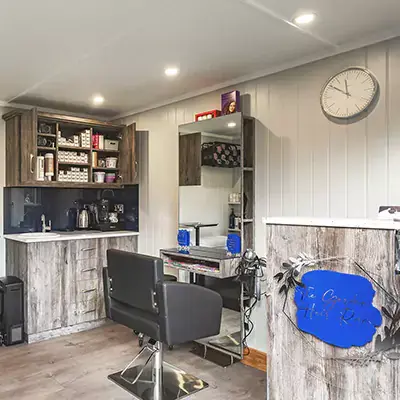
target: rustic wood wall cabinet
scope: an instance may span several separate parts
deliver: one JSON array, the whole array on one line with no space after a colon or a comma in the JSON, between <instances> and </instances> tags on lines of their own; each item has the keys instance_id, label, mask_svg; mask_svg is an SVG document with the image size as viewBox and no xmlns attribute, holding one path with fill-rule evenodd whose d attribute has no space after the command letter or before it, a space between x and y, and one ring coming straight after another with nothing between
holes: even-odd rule
<instances>
[{"instance_id":1,"label":"rustic wood wall cabinet","mask_svg":"<svg viewBox=\"0 0 400 400\"><path fill-rule=\"evenodd\" d=\"M14 110L2 116L6 123L6 187L31 186L93 188L118 187L124 185L137 183L136 131L135 124L126 126L90 119L40 112L36 108L28 111ZM51 152L54 156L54 176L51 181L39 181L37 174L37 157L44 155ZM67 181L59 179L59 172L72 167L82 168L88 171L88 182ZM86 130L90 136L90 141L86 147L74 147L61 141L59 131L63 137L69 137ZM119 141L119 149L94 149L92 135L97 132L107 138ZM93 176L96 171L115 173L117 180L113 183L96 183ZM83 153L86 163L62 159L60 152L73 152ZM94 160L107 157L114 157L118 159L116 167L99 166ZM54 146L42 146L37 138L46 139ZM40 128L42 124L46 124L48 128L44 133Z\"/></svg>"},{"instance_id":2,"label":"rustic wood wall cabinet","mask_svg":"<svg viewBox=\"0 0 400 400\"><path fill-rule=\"evenodd\" d=\"M70 333L92 328L103 322L106 316L102 272L107 263L106 253L109 248L137 252L137 236L116 237L27 243L7 239L6 250L7 275L17 276L25 282L25 323L26 341L30 343Z\"/></svg>"}]
</instances>

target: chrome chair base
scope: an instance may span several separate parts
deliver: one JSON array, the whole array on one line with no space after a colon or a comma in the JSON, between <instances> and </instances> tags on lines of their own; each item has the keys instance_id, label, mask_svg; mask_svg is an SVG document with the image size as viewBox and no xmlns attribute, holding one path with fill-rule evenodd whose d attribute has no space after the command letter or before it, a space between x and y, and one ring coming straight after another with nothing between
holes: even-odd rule
<instances>
[{"instance_id":1,"label":"chrome chair base","mask_svg":"<svg viewBox=\"0 0 400 400\"><path fill-rule=\"evenodd\" d=\"M144 400L175 400L184 398L200 391L208 387L207 383L169 364L162 361L162 345L158 342L155 346L149 345L144 347L137 357L123 370L109 375L108 378L113 382L130 393L135 399ZM147 350L149 355L144 362L132 367L130 366L136 362Z\"/></svg>"}]
</instances>

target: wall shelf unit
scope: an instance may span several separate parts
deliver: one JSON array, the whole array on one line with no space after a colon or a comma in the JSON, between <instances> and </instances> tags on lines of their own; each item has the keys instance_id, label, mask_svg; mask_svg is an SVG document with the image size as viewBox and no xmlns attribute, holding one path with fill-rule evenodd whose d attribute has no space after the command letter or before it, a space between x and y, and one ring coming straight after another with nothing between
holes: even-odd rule
<instances>
[{"instance_id":1,"label":"wall shelf unit","mask_svg":"<svg viewBox=\"0 0 400 400\"><path fill-rule=\"evenodd\" d=\"M6 187L17 187L86 187L118 187L137 183L136 129L134 124L127 126L91 119L41 112L33 109L28 111L22 110L14 110L2 116L6 123ZM37 157L47 153L51 153L54 158L54 175L51 182L38 180L37 165ZM119 141L119 150L96 149L93 144L93 137L96 134L102 135L104 140ZM116 172L116 183L96 183L94 179L94 170ZM104 161L106 157L117 157L117 168L105 168L97 165L99 159ZM76 174L84 175L85 182L80 181ZM81 159L86 162L75 161ZM75 167L80 169L70 170ZM69 142L76 144L72 146Z\"/></svg>"},{"instance_id":2,"label":"wall shelf unit","mask_svg":"<svg viewBox=\"0 0 400 400\"><path fill-rule=\"evenodd\" d=\"M241 154L242 176L242 188L241 198L248 200L243 202L241 218L242 222L241 226L242 230L242 252L249 248L254 248L254 242L255 230L254 221L255 199L255 181L254 177L255 167L255 119L250 117L244 117L242 123L242 150Z\"/></svg>"}]
</instances>

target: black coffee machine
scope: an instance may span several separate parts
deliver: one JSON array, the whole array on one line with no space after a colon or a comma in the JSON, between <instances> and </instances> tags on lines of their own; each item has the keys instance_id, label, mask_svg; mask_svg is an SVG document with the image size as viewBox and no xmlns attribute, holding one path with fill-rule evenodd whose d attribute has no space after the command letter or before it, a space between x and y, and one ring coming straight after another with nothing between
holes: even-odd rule
<instances>
[{"instance_id":1,"label":"black coffee machine","mask_svg":"<svg viewBox=\"0 0 400 400\"><path fill-rule=\"evenodd\" d=\"M104 198L99 200L96 204L95 211L95 217L97 224L96 228L102 231L106 231L121 230L121 224L118 217L118 213L114 211L114 205L111 204L110 200Z\"/></svg>"},{"instance_id":2,"label":"black coffee machine","mask_svg":"<svg viewBox=\"0 0 400 400\"><path fill-rule=\"evenodd\" d=\"M23 282L19 278L12 276L8 276L6 277L0 278L0 345L3 344L7 346L22 343L24 342L24 303Z\"/></svg>"}]
</instances>

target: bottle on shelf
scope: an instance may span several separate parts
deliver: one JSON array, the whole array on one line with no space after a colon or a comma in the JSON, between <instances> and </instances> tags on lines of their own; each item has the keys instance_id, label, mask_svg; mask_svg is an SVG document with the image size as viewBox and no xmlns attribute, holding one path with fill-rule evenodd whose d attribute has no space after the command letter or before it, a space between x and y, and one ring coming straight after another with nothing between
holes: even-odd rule
<instances>
[{"instance_id":1,"label":"bottle on shelf","mask_svg":"<svg viewBox=\"0 0 400 400\"><path fill-rule=\"evenodd\" d=\"M235 229L235 222L236 216L234 212L234 210L232 207L231 212L231 213L229 217L229 229Z\"/></svg>"},{"instance_id":2,"label":"bottle on shelf","mask_svg":"<svg viewBox=\"0 0 400 400\"><path fill-rule=\"evenodd\" d=\"M46 153L44 157L44 172L45 180L50 181L52 181L52 179L54 175L54 155L51 153Z\"/></svg>"}]
</instances>

